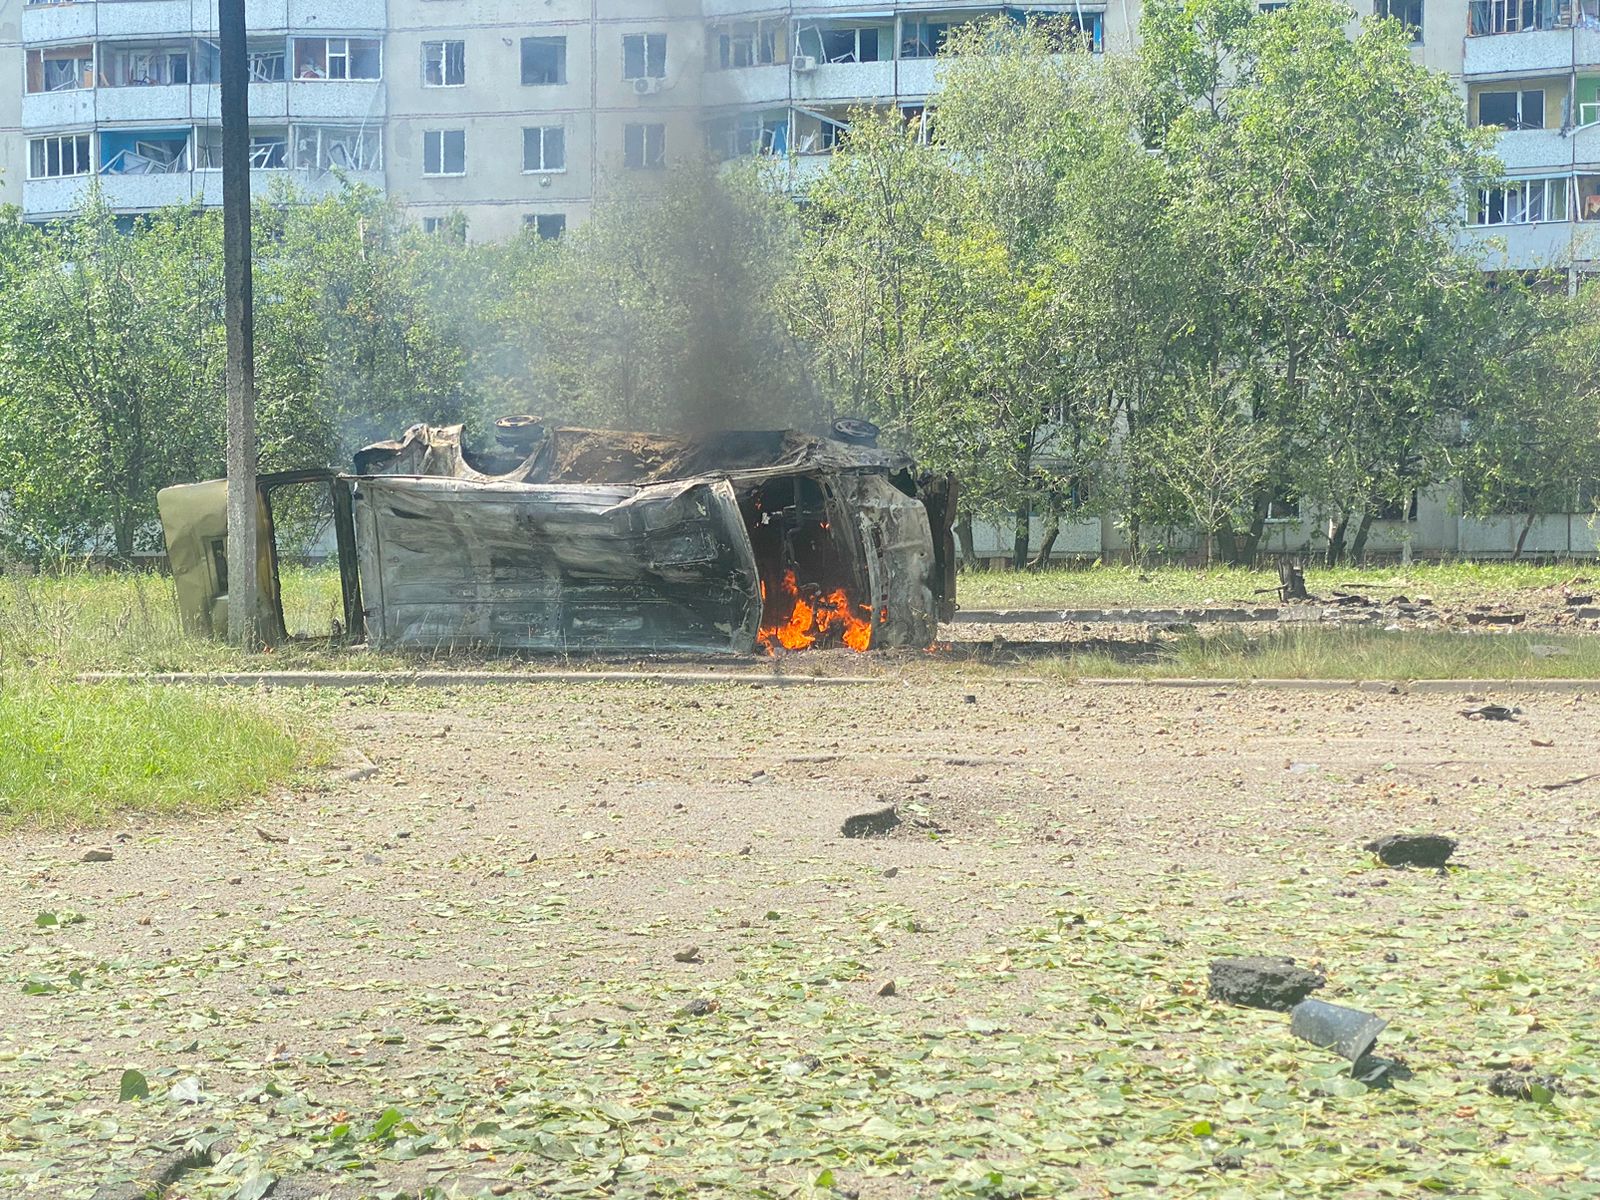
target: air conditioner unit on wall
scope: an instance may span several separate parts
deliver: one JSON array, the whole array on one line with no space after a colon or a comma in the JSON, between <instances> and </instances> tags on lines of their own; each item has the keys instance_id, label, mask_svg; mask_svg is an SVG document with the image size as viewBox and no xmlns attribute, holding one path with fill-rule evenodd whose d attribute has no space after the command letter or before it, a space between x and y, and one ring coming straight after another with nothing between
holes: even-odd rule
<instances>
[{"instance_id":1,"label":"air conditioner unit on wall","mask_svg":"<svg viewBox=\"0 0 1600 1200\"><path fill-rule=\"evenodd\" d=\"M809 73L815 71L817 64L817 58L807 55L797 55L791 60L794 73Z\"/></svg>"},{"instance_id":2,"label":"air conditioner unit on wall","mask_svg":"<svg viewBox=\"0 0 1600 1200\"><path fill-rule=\"evenodd\" d=\"M633 80L633 89L636 95L642 96L656 94L663 89L664 79L649 77L641 77Z\"/></svg>"}]
</instances>

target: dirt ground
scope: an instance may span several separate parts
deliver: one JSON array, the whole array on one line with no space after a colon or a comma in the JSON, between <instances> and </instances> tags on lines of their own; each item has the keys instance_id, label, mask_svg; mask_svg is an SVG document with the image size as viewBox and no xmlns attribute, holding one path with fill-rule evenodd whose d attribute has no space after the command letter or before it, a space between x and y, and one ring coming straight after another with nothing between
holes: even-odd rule
<instances>
[{"instance_id":1,"label":"dirt ground","mask_svg":"<svg viewBox=\"0 0 1600 1200\"><path fill-rule=\"evenodd\" d=\"M1600 894L1594 883L1597 780L1600 698L1548 692L1484 697L1523 708L1516 722L1467 720L1463 696L1088 686L1003 678L976 668L776 691L729 685L598 684L275 695L313 718L341 744L339 764L297 790L216 819L130 823L108 835L20 834L0 856L0 1193L65 1199L134 1197L160 1176L182 1197L669 1195L1380 1195L1425 1190L1510 1196L1599 1194ZM1286 953L1327 973L1326 997L1388 1016L1384 1044L1411 1076L1381 1092L1351 1081L1338 1057L1291 1039L1284 1015L1224 1007L1204 996L1208 960L1222 953ZM1385 869L1360 848L1371 837L1432 829L1461 839L1452 872ZM1487 1076L1525 1067L1560 1081L1550 1104L1490 1096ZM891 802L903 822L886 837L842 838L843 818Z\"/></svg>"}]
</instances>

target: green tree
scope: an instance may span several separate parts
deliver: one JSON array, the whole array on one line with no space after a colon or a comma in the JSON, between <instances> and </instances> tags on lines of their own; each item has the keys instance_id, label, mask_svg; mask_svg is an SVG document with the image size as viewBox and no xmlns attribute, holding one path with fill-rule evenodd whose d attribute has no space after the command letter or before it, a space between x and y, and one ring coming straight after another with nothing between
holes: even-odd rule
<instances>
[{"instance_id":1,"label":"green tree","mask_svg":"<svg viewBox=\"0 0 1600 1200\"><path fill-rule=\"evenodd\" d=\"M1600 351L1592 332L1600 315L1600 287L1590 283L1575 298L1547 288L1526 287L1512 280L1496 294L1494 372L1468 409L1464 436L1452 459L1461 479L1465 512L1480 517L1514 513L1518 518L1512 557L1520 557L1538 515L1573 511L1583 491L1593 505L1600 481Z\"/></svg>"},{"instance_id":2,"label":"green tree","mask_svg":"<svg viewBox=\"0 0 1600 1200\"><path fill-rule=\"evenodd\" d=\"M29 554L105 546L124 559L134 553L138 533L152 520L157 488L203 476L221 459L221 338L220 222L201 214L177 210L140 220L125 234L97 195L76 218L50 227L13 229L5 239L15 257L0 297L0 469L4 472L5 539L14 551Z\"/></svg>"},{"instance_id":3,"label":"green tree","mask_svg":"<svg viewBox=\"0 0 1600 1200\"><path fill-rule=\"evenodd\" d=\"M1329 555L1338 556L1351 514L1371 514L1378 501L1432 481L1441 459L1436 441L1478 370L1455 318L1474 306L1454 301L1484 283L1452 243L1462 186L1492 172L1482 135L1468 129L1453 86L1412 60L1408 38L1396 21L1367 21L1353 37L1346 32L1354 13L1332 0L1301 0L1236 28L1231 84L1215 104L1190 106L1173 120L1165 135L1179 220L1202 235L1219 262L1236 324L1227 359L1248 383L1251 416L1271 429L1277 452L1257 483L1250 527L1228 547L1238 561L1252 557L1272 495L1286 484L1298 486L1334 517L1338 533Z\"/></svg>"},{"instance_id":4,"label":"green tree","mask_svg":"<svg viewBox=\"0 0 1600 1200\"><path fill-rule=\"evenodd\" d=\"M311 445L344 455L376 439L392 437L415 422L446 423L462 420L479 407L469 382L467 342L459 314L436 300L432 287L451 261L473 252L451 239L425 236L405 220L398 208L369 188L356 187L310 203L286 190L257 205L254 218L258 388L268 417L274 405L282 407L284 420L263 420L263 459L265 463L302 466Z\"/></svg>"}]
</instances>

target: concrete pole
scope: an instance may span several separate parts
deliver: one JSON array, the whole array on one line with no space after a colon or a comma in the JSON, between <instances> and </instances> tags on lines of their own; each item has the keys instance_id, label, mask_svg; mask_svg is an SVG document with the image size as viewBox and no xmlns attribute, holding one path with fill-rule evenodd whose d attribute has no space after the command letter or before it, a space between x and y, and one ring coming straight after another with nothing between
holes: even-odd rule
<instances>
[{"instance_id":1,"label":"concrete pole","mask_svg":"<svg viewBox=\"0 0 1600 1200\"><path fill-rule=\"evenodd\" d=\"M251 263L248 86L244 0L219 0L222 167L227 400L228 636L230 643L252 652L260 647L256 474L257 452L254 406L252 267Z\"/></svg>"}]
</instances>

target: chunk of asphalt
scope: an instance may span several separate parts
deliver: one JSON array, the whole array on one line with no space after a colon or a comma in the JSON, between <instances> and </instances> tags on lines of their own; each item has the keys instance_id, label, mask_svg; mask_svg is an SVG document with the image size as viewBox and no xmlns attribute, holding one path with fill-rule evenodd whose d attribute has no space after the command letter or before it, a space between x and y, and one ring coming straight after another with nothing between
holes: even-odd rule
<instances>
[{"instance_id":1,"label":"chunk of asphalt","mask_svg":"<svg viewBox=\"0 0 1600 1200\"><path fill-rule=\"evenodd\" d=\"M1295 966L1292 957L1253 956L1214 960L1210 965L1208 994L1211 998L1232 1004L1281 1012L1287 1012L1326 982L1320 973Z\"/></svg>"},{"instance_id":2,"label":"chunk of asphalt","mask_svg":"<svg viewBox=\"0 0 1600 1200\"><path fill-rule=\"evenodd\" d=\"M863 838L884 836L901 823L895 804L883 806L846 817L841 826L841 834L847 838Z\"/></svg>"},{"instance_id":3,"label":"chunk of asphalt","mask_svg":"<svg viewBox=\"0 0 1600 1200\"><path fill-rule=\"evenodd\" d=\"M1364 844L1363 848L1375 854L1381 863L1390 866L1413 866L1435 868L1444 866L1458 844L1456 839L1437 834L1398 834L1387 836Z\"/></svg>"}]
</instances>

